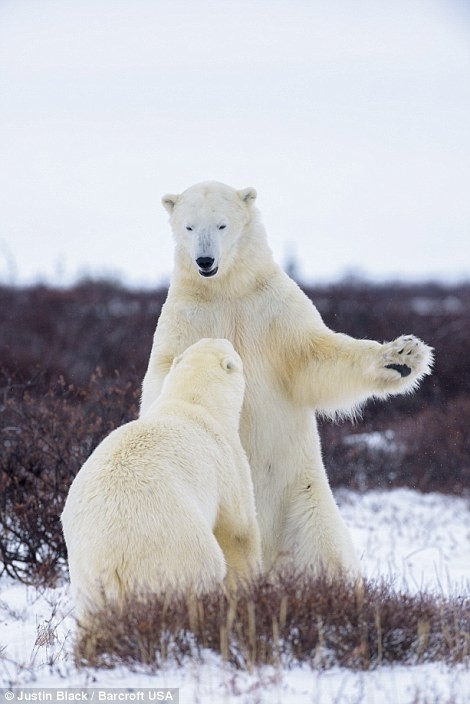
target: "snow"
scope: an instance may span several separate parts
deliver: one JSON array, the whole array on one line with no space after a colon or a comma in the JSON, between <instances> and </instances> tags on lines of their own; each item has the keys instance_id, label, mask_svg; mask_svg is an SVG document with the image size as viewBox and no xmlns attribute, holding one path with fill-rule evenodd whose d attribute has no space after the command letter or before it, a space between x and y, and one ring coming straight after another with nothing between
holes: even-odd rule
<instances>
[{"instance_id":1,"label":"snow","mask_svg":"<svg viewBox=\"0 0 470 704\"><path fill-rule=\"evenodd\" d=\"M282 671L272 667L256 669L252 672L238 672L223 663L212 653L207 653L202 663L193 662L182 668L168 666L156 674L150 674L142 667L131 670L121 667L111 670L75 669L71 655L74 620L68 585L53 589L35 590L4 576L0 581L0 687L118 687L135 688L179 687L181 704L327 704L335 702L341 704L432 704L462 704L469 701L470 671L461 666L451 668L440 663L406 666L382 667L372 671L358 672L337 667L326 671L313 671L305 665ZM337 496L343 514L350 527L367 577L391 580L396 588L415 593L423 589L437 594L454 595L469 589L470 508L468 499L434 494L422 495L406 488L388 492L372 491L362 495L342 490Z\"/></svg>"},{"instance_id":2,"label":"snow","mask_svg":"<svg viewBox=\"0 0 470 704\"><path fill-rule=\"evenodd\" d=\"M389 493L371 491L361 496L347 492L338 495L342 513L350 528L356 548L361 556L365 574L369 579L382 578L393 580L396 588L416 593L422 590L447 595L457 594L470 587L469 553L470 541L470 501L464 498L445 496L435 493L423 495L408 489L398 489Z\"/></svg>"}]
</instances>

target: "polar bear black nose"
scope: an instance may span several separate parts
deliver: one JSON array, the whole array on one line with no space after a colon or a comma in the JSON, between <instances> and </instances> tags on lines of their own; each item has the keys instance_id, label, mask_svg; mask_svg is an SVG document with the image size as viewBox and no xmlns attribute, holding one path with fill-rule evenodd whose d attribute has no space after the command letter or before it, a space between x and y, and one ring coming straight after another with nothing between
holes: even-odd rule
<instances>
[{"instance_id":1,"label":"polar bear black nose","mask_svg":"<svg viewBox=\"0 0 470 704\"><path fill-rule=\"evenodd\" d=\"M199 257L196 259L196 263L200 269L207 270L211 269L214 263L214 259L210 257Z\"/></svg>"}]
</instances>

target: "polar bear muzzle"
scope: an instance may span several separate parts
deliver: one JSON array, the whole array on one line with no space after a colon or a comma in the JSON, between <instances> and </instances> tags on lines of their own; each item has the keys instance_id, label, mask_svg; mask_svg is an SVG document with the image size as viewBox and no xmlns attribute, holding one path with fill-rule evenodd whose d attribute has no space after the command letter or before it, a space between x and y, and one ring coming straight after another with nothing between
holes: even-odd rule
<instances>
[{"instance_id":1,"label":"polar bear muzzle","mask_svg":"<svg viewBox=\"0 0 470 704\"><path fill-rule=\"evenodd\" d=\"M199 270L199 274L204 277L211 277L215 275L218 270L218 266L216 266L212 269L215 260L211 257L199 257L195 260Z\"/></svg>"}]
</instances>

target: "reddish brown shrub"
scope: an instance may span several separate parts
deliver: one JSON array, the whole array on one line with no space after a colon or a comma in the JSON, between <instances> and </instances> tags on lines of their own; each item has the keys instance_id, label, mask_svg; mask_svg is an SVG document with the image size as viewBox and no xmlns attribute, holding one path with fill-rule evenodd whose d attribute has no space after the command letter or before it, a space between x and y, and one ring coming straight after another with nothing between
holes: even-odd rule
<instances>
[{"instance_id":1,"label":"reddish brown shrub","mask_svg":"<svg viewBox=\"0 0 470 704\"><path fill-rule=\"evenodd\" d=\"M105 282L86 282L66 290L49 289L42 286L21 289L0 287L0 561L2 570L26 580L54 577L66 554L58 520L69 484L85 459L108 431L137 415L138 395L151 347L152 337L166 292L129 291ZM413 285L375 285L353 282L333 286L306 289L331 328L359 337L386 340L411 331L436 348L436 369L416 394L366 406L362 420L354 425L323 423L321 429L325 459L332 485L363 489L378 487L409 486L424 491L436 490L459 493L469 488L470 449L466 421L470 416L470 284L448 287L433 284ZM350 436L376 432L391 440L377 447L366 441L353 441Z\"/></svg>"},{"instance_id":2,"label":"reddish brown shrub","mask_svg":"<svg viewBox=\"0 0 470 704\"><path fill-rule=\"evenodd\" d=\"M324 456L332 487L344 486L362 491L374 488L386 489L399 486L405 486L426 492L431 491L461 494L468 490L470 483L470 435L467 429L470 412L470 397L460 396L446 402L442 407L436 404L409 415L392 415L392 420L387 422L385 413L376 420L369 418L363 423L334 425L325 423L321 429L324 446Z\"/></svg>"},{"instance_id":3,"label":"reddish brown shrub","mask_svg":"<svg viewBox=\"0 0 470 704\"><path fill-rule=\"evenodd\" d=\"M277 585L265 580L231 598L221 593L201 598L160 599L154 598L128 600L121 610L109 605L96 616L91 630L80 629L75 651L78 664L92 665L143 664L156 670L168 659L182 665L187 658L197 658L203 651L212 650L234 665L244 669L256 665L271 664L289 667L299 662L323 669L337 665L356 669L369 669L388 663L413 664L438 660L454 663L467 661L469 654L470 601L466 599L446 599L424 594L414 596L394 592L387 584L367 584L355 589L339 582L331 583L324 579L312 581L290 574L284 576Z\"/></svg>"},{"instance_id":4,"label":"reddish brown shrub","mask_svg":"<svg viewBox=\"0 0 470 704\"><path fill-rule=\"evenodd\" d=\"M137 415L137 385L117 379L113 382L103 379L98 371L92 378L87 389L78 389L60 379L41 396L37 388L25 387L5 379L3 385L4 402L0 410L2 425L0 437L1 454L0 475L0 561L3 565L0 570L25 581L39 581L51 583L64 563L65 547L59 518L70 484L80 467L100 440L115 427Z\"/></svg>"}]
</instances>

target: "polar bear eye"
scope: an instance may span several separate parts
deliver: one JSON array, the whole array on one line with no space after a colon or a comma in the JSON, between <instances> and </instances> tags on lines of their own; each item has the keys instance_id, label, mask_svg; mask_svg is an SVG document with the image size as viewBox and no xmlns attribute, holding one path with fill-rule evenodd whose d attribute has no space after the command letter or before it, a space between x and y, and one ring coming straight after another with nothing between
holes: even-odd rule
<instances>
[{"instance_id":1,"label":"polar bear eye","mask_svg":"<svg viewBox=\"0 0 470 704\"><path fill-rule=\"evenodd\" d=\"M188 231L192 231L194 229L190 226L186 226L186 230Z\"/></svg>"},{"instance_id":2,"label":"polar bear eye","mask_svg":"<svg viewBox=\"0 0 470 704\"><path fill-rule=\"evenodd\" d=\"M219 228L217 229L222 230L226 228L226 225L224 224L222 224L217 227Z\"/></svg>"}]
</instances>

